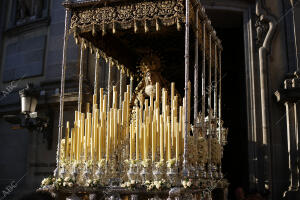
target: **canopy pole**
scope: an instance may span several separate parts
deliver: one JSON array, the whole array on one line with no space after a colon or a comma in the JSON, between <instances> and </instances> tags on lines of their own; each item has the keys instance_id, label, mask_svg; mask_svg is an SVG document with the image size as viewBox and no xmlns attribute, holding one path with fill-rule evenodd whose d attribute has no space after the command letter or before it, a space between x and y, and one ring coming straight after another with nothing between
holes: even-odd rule
<instances>
[{"instance_id":1,"label":"canopy pole","mask_svg":"<svg viewBox=\"0 0 300 200\"><path fill-rule=\"evenodd\" d=\"M206 20L203 20L203 32L202 30L203 35L203 39L202 60L202 112L201 110L202 118L202 126L203 128L202 133L204 137L206 135L205 130L205 125L204 127L205 121L205 117L206 109L205 111L206 94Z\"/></svg>"},{"instance_id":2,"label":"canopy pole","mask_svg":"<svg viewBox=\"0 0 300 200\"><path fill-rule=\"evenodd\" d=\"M196 125L197 129L198 127L196 124L197 117L198 113L198 85L199 77L198 79L199 67L198 49L199 43L199 35L198 37L199 32L198 27L199 29L198 22L199 24L198 19L199 11L198 4L196 8L195 19L196 27L195 25L196 30L195 37L195 57L194 74L194 124ZM198 128L196 132L198 135Z\"/></svg>"},{"instance_id":3,"label":"canopy pole","mask_svg":"<svg viewBox=\"0 0 300 200\"><path fill-rule=\"evenodd\" d=\"M111 77L112 79L111 75L112 71L111 72L112 68L111 70L112 66L112 61L110 57L109 60L109 64L108 69L109 67L108 71L109 69L108 74L108 79L107 92L108 96L107 109L109 109L111 104Z\"/></svg>"},{"instance_id":4,"label":"canopy pole","mask_svg":"<svg viewBox=\"0 0 300 200\"><path fill-rule=\"evenodd\" d=\"M189 130L187 129L189 128L188 123L188 91L189 71L189 2L190 4L189 0L186 0L186 6L185 33L185 100L184 104L185 102L184 108L185 106L184 112L185 110L185 124L184 131L185 129L184 136L184 144L183 163L183 177L188 177L189 173L187 166L188 162L187 159L188 135Z\"/></svg>"},{"instance_id":5,"label":"canopy pole","mask_svg":"<svg viewBox=\"0 0 300 200\"><path fill-rule=\"evenodd\" d=\"M130 80L130 102L132 100L133 90L133 76L131 75L129 76Z\"/></svg>"},{"instance_id":6,"label":"canopy pole","mask_svg":"<svg viewBox=\"0 0 300 200\"><path fill-rule=\"evenodd\" d=\"M96 50L95 59L95 70L94 85L94 95L97 95L98 90L99 74L99 69L100 61L99 63L100 56L99 49Z\"/></svg>"},{"instance_id":7,"label":"canopy pole","mask_svg":"<svg viewBox=\"0 0 300 200\"><path fill-rule=\"evenodd\" d=\"M222 87L222 72L221 57L222 50L220 48L219 51L219 55L218 53L219 59L219 103L218 101L219 105L219 140L221 145L222 139L222 132L221 127L222 129L221 118L222 118L221 113L222 115L221 110L222 112L221 103Z\"/></svg>"},{"instance_id":8,"label":"canopy pole","mask_svg":"<svg viewBox=\"0 0 300 200\"><path fill-rule=\"evenodd\" d=\"M78 99L78 110L79 114L81 112L82 102L82 91L83 75L83 62L84 46L84 40L82 40L80 50L80 63L79 78L79 84Z\"/></svg>"},{"instance_id":9,"label":"canopy pole","mask_svg":"<svg viewBox=\"0 0 300 200\"><path fill-rule=\"evenodd\" d=\"M211 146L212 130L211 123L211 111L212 107L211 102L212 104L211 100L212 94L211 96L212 84L211 80L212 56L212 33L210 30L209 37L209 68L208 93L208 174L210 179L212 177L211 164L211 155L212 151Z\"/></svg>"},{"instance_id":10,"label":"canopy pole","mask_svg":"<svg viewBox=\"0 0 300 200\"><path fill-rule=\"evenodd\" d=\"M215 68L214 66L215 71L214 76L214 119L217 123L217 88L218 90L217 86L218 84L217 75L218 77L217 70L217 65L218 67L217 58L217 54L218 56L217 49L217 40L215 40L215 44L214 47L215 45L214 52L215 52L214 57L215 58L214 61ZM215 127L216 129L216 126Z\"/></svg>"},{"instance_id":11,"label":"canopy pole","mask_svg":"<svg viewBox=\"0 0 300 200\"><path fill-rule=\"evenodd\" d=\"M124 76L123 78L124 74L124 71L123 66L120 66L119 72L120 70L120 84L119 88L120 86L119 90L120 92L119 103L119 107L121 110L122 106L123 95L124 91L123 88ZM126 76L125 79L126 81Z\"/></svg>"},{"instance_id":12,"label":"canopy pole","mask_svg":"<svg viewBox=\"0 0 300 200\"><path fill-rule=\"evenodd\" d=\"M61 82L60 104L59 118L59 122L58 129L59 127L58 136L58 142L56 159L57 163L57 168L54 172L54 175L57 179L59 175L60 162L59 162L61 147L61 143L63 126L63 122L64 118L63 114L64 106L64 99L65 79L65 75L67 60L67 48L68 38L69 32L68 34L69 28L69 14L70 12L68 8L66 8L65 14L65 18L64 37L63 50L62 63ZM69 2L69 0L66 0L66 2Z\"/></svg>"}]
</instances>

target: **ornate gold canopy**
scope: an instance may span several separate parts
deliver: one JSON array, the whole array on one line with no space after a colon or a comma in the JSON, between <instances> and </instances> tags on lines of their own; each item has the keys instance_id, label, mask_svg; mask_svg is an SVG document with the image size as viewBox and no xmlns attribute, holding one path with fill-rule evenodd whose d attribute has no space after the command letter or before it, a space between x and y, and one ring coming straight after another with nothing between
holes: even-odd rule
<instances>
[{"instance_id":1,"label":"ornate gold canopy","mask_svg":"<svg viewBox=\"0 0 300 200\"><path fill-rule=\"evenodd\" d=\"M133 37L132 41L137 39L131 33L141 34L151 32L159 32L159 34L165 35L167 39L171 40L171 37L178 37L174 39L178 43L185 38L173 32L176 30L183 32L182 28L185 22L185 6L183 0L165 0L161 1L155 0L145 1L131 0L127 1L121 0L97 1L64 2L64 6L71 11L71 15L70 32L73 32L76 39L83 38L88 41L90 47L100 49L110 57L116 58L123 65L128 68L132 68L137 64L138 60L129 60L133 57L138 57L137 53L130 54L130 51L135 51L137 47L128 43L128 38ZM217 45L221 50L221 43L216 34L206 14L204 9L197 0L190 1L190 18L192 30L191 35L191 39L195 38L197 33L198 38L203 38L203 25L205 24L206 33L205 42L207 45L205 46L206 56L210 53L214 58L215 51L210 52L209 41L209 37L212 36L212 45ZM117 46L122 53L122 55L113 48L110 46ZM199 46L203 46L203 40L199 39ZM142 35L146 37L140 40L147 39L148 35ZM196 17L195 9L199 11ZM109 40L110 44L104 44ZM121 57L125 55L126 59ZM128 34L125 37L124 33Z\"/></svg>"},{"instance_id":2,"label":"ornate gold canopy","mask_svg":"<svg viewBox=\"0 0 300 200\"><path fill-rule=\"evenodd\" d=\"M79 28L81 32L93 31L95 35L95 31L102 31L103 35L107 30L111 30L114 34L117 29L127 29L134 28L135 33L141 25L144 29L146 33L151 27L156 27L156 30L158 30L160 25L168 26L177 24L180 29L180 24L184 19L184 6L182 0L168 0L166 1L153 1L141 2L129 3L124 1L117 4L112 4L100 6L95 5L91 7L93 8L88 7L88 9L76 9L73 4L74 12L71 21L71 29Z\"/></svg>"}]
</instances>

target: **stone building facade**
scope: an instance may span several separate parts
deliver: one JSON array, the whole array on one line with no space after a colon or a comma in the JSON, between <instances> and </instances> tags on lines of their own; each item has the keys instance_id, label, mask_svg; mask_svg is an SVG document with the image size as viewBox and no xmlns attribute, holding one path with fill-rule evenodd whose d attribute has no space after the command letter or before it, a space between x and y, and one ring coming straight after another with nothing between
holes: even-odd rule
<instances>
[{"instance_id":1,"label":"stone building facade","mask_svg":"<svg viewBox=\"0 0 300 200\"><path fill-rule=\"evenodd\" d=\"M224 112L225 124L229 129L229 141L224 154L224 174L231 184L230 189L229 199L233 199L232 195L235 188L242 187L247 191L257 190L263 193L270 190L270 199L299 199L299 137L300 132L299 128L300 72L299 58L300 50L300 0L205 0L200 2L207 8L207 12L223 43L224 49L223 57L224 75ZM59 97L65 12L60 0L13 0L0 2L0 149L0 198L15 199L37 188L43 178L53 173L56 165L55 160L58 128L59 108ZM30 82L40 88L40 94L37 111L51 118L50 128L47 134L39 134L5 121L5 115L15 115L20 116L20 101L18 91L26 86ZM65 120L73 120L73 112L76 107L77 90L78 84L79 50L74 41L70 38L67 59ZM94 58L86 51L85 58L84 91L89 91L93 85L93 68ZM107 81L107 66L103 60L100 75L100 87L104 87ZM114 81L119 80L118 70L114 68ZM89 93L85 92L85 98L89 98ZM13 185L17 187L7 187Z\"/></svg>"}]
</instances>

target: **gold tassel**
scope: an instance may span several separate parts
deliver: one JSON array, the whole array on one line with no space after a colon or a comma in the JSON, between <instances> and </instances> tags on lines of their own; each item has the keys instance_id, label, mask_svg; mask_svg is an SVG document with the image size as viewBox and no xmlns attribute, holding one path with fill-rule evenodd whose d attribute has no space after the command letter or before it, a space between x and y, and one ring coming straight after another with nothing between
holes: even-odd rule
<instances>
[{"instance_id":1,"label":"gold tassel","mask_svg":"<svg viewBox=\"0 0 300 200\"><path fill-rule=\"evenodd\" d=\"M156 20L156 31L159 31L160 29L158 18Z\"/></svg>"},{"instance_id":2,"label":"gold tassel","mask_svg":"<svg viewBox=\"0 0 300 200\"><path fill-rule=\"evenodd\" d=\"M177 30L180 31L181 30L181 26L179 18L176 19L177 23Z\"/></svg>"},{"instance_id":3,"label":"gold tassel","mask_svg":"<svg viewBox=\"0 0 300 200\"><path fill-rule=\"evenodd\" d=\"M124 66L125 65L121 65L121 73L124 74L125 73Z\"/></svg>"},{"instance_id":4,"label":"gold tassel","mask_svg":"<svg viewBox=\"0 0 300 200\"><path fill-rule=\"evenodd\" d=\"M127 69L126 73L127 71L127 77L129 77L130 71L129 73L129 69Z\"/></svg>"},{"instance_id":5,"label":"gold tassel","mask_svg":"<svg viewBox=\"0 0 300 200\"><path fill-rule=\"evenodd\" d=\"M75 43L78 45L79 41L76 35L75 39Z\"/></svg>"},{"instance_id":6,"label":"gold tassel","mask_svg":"<svg viewBox=\"0 0 300 200\"><path fill-rule=\"evenodd\" d=\"M112 33L115 34L116 32L115 26L115 22L113 22L113 28Z\"/></svg>"},{"instance_id":7,"label":"gold tassel","mask_svg":"<svg viewBox=\"0 0 300 200\"><path fill-rule=\"evenodd\" d=\"M114 66L115 65L115 61L111 58L110 57L111 62L111 66Z\"/></svg>"},{"instance_id":8,"label":"gold tassel","mask_svg":"<svg viewBox=\"0 0 300 200\"><path fill-rule=\"evenodd\" d=\"M94 52L93 46L91 42L89 42L89 46L90 52L92 55Z\"/></svg>"},{"instance_id":9,"label":"gold tassel","mask_svg":"<svg viewBox=\"0 0 300 200\"><path fill-rule=\"evenodd\" d=\"M102 27L102 36L104 36L106 32L105 29L105 24L103 22Z\"/></svg>"},{"instance_id":10,"label":"gold tassel","mask_svg":"<svg viewBox=\"0 0 300 200\"><path fill-rule=\"evenodd\" d=\"M96 29L94 24L92 30L92 35L95 36L96 36Z\"/></svg>"},{"instance_id":11,"label":"gold tassel","mask_svg":"<svg viewBox=\"0 0 300 200\"><path fill-rule=\"evenodd\" d=\"M96 55L97 59L100 59L100 50L98 48L96 51Z\"/></svg>"},{"instance_id":12,"label":"gold tassel","mask_svg":"<svg viewBox=\"0 0 300 200\"><path fill-rule=\"evenodd\" d=\"M134 21L134 33L136 33L138 29L137 24L135 19Z\"/></svg>"},{"instance_id":13,"label":"gold tassel","mask_svg":"<svg viewBox=\"0 0 300 200\"><path fill-rule=\"evenodd\" d=\"M148 26L147 23L146 19L144 23L145 32L146 34L149 30Z\"/></svg>"},{"instance_id":14,"label":"gold tassel","mask_svg":"<svg viewBox=\"0 0 300 200\"><path fill-rule=\"evenodd\" d=\"M77 33L75 31L74 34L75 43L78 45L79 42Z\"/></svg>"},{"instance_id":15,"label":"gold tassel","mask_svg":"<svg viewBox=\"0 0 300 200\"><path fill-rule=\"evenodd\" d=\"M85 41L86 40L81 41L83 42L84 48L85 49L87 49L87 45Z\"/></svg>"}]
</instances>

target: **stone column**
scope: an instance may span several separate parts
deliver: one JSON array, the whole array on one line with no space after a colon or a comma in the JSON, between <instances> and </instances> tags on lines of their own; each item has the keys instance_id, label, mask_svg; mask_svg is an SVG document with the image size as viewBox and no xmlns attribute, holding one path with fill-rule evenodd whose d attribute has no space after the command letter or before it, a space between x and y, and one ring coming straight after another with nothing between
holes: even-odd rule
<instances>
[{"instance_id":1,"label":"stone column","mask_svg":"<svg viewBox=\"0 0 300 200\"><path fill-rule=\"evenodd\" d=\"M294 78L285 80L284 83L284 89L275 92L276 97L278 102L280 102L285 106L286 110L286 116L287 138L288 164L289 172L289 185L287 189L282 196L288 196L288 199L296 196L294 195L300 195L299 190L299 170L300 166L299 159L299 155L300 151L299 142L300 130L299 132L300 103L299 105L300 99L300 80L299 76Z\"/></svg>"},{"instance_id":2,"label":"stone column","mask_svg":"<svg viewBox=\"0 0 300 200\"><path fill-rule=\"evenodd\" d=\"M288 162L290 177L289 179L290 183L288 190L293 191L297 190L299 183L299 179L297 169L298 169L297 162L298 141L298 137L296 133L297 118L296 117L296 104L293 102L285 101L284 104L286 109L286 113L287 133L287 137L288 157ZM285 83L285 89L287 89L291 88L291 86L292 80L286 80Z\"/></svg>"}]
</instances>

